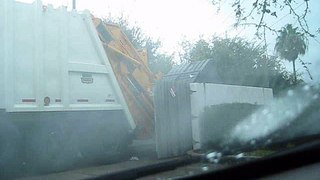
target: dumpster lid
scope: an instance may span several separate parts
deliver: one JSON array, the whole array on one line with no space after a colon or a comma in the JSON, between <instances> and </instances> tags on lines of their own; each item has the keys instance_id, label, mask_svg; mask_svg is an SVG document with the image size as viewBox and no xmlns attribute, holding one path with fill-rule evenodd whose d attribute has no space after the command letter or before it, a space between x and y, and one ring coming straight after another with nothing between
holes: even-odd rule
<instances>
[{"instance_id":1,"label":"dumpster lid","mask_svg":"<svg viewBox=\"0 0 320 180\"><path fill-rule=\"evenodd\" d=\"M182 81L188 83L210 83L221 84L238 85L243 86L266 87L270 87L269 82L268 75L264 74L256 75L253 79L247 75L240 76L235 79L233 78L228 78L232 71L225 72L221 72L221 70L217 69L216 61L211 59L199 61L184 63L180 65L174 67L170 70L168 74L164 76L164 80L169 81Z\"/></svg>"},{"instance_id":2,"label":"dumpster lid","mask_svg":"<svg viewBox=\"0 0 320 180\"><path fill-rule=\"evenodd\" d=\"M207 83L222 83L221 79L215 70L213 65L214 61L209 59L208 60L191 62L182 64L174 67L169 71L167 75L164 76L164 79L169 80L177 80L182 81L180 80L186 81L192 83L192 82Z\"/></svg>"}]
</instances>

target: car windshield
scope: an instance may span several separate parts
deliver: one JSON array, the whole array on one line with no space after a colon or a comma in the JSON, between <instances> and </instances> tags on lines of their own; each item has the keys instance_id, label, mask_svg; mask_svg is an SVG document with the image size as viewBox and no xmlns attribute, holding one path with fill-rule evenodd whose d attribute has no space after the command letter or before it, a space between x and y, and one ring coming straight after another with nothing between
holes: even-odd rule
<instances>
[{"instance_id":1,"label":"car windshield","mask_svg":"<svg viewBox=\"0 0 320 180\"><path fill-rule=\"evenodd\" d=\"M320 76L319 71L320 25L319 16L320 2L304 0L173 0L1 0L0 8L0 100L0 178L72 178L76 179L91 178L135 168L154 167L157 175L150 175L146 178L161 178L184 177L251 160L261 159L299 146L319 138L320 132L319 120L320 114ZM174 165L177 171L160 174L162 167Z\"/></svg>"}]
</instances>

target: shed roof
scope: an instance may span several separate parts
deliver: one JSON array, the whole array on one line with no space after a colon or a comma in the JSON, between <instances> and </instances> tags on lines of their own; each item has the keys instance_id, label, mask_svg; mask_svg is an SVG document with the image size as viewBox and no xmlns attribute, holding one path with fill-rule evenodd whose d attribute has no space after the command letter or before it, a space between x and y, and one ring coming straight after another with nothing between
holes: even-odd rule
<instances>
[{"instance_id":1,"label":"shed roof","mask_svg":"<svg viewBox=\"0 0 320 180\"><path fill-rule=\"evenodd\" d=\"M212 60L206 60L202 61L198 61L181 64L181 65L173 67L164 77L167 80L181 80L189 82L196 82L205 83L203 82L210 83L221 83L220 77L214 69L214 65L213 67L214 61Z\"/></svg>"},{"instance_id":2,"label":"shed roof","mask_svg":"<svg viewBox=\"0 0 320 180\"><path fill-rule=\"evenodd\" d=\"M221 72L216 65L214 60L207 60L185 63L174 67L164 76L164 80L171 81L181 81L189 83L209 83L224 84L237 85L250 86L265 87L269 87L269 82L267 74L263 74L252 77L248 77L247 75L240 76L236 78L229 78L233 71L231 70L227 72ZM226 73L222 75L221 73Z\"/></svg>"}]
</instances>

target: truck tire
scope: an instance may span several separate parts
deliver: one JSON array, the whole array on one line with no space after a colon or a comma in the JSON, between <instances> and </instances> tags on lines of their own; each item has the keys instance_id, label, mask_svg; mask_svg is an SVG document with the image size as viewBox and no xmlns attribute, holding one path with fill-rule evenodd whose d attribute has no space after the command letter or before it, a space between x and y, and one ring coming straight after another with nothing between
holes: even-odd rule
<instances>
[{"instance_id":1,"label":"truck tire","mask_svg":"<svg viewBox=\"0 0 320 180\"><path fill-rule=\"evenodd\" d=\"M9 177L19 172L19 167L20 169L19 162L20 158L19 157L19 153L18 151L21 144L20 137L21 139L20 134L18 128L14 127L16 126L10 122L6 120L0 120L0 178L4 178Z\"/></svg>"},{"instance_id":2,"label":"truck tire","mask_svg":"<svg viewBox=\"0 0 320 180\"><path fill-rule=\"evenodd\" d=\"M29 163L33 168L36 173L56 172L66 170L71 167L75 160L75 154L74 147L71 141L69 132L72 131L58 122L47 122L37 124L32 133L29 139L28 151Z\"/></svg>"},{"instance_id":3,"label":"truck tire","mask_svg":"<svg viewBox=\"0 0 320 180\"><path fill-rule=\"evenodd\" d=\"M78 148L81 153L83 160L86 164L94 165L118 162L124 159L128 159L125 156L127 152L126 146L128 145L127 129L120 123L115 120L105 121L89 121L83 122L80 124L86 128L77 127L77 138L74 138L78 145Z\"/></svg>"}]
</instances>

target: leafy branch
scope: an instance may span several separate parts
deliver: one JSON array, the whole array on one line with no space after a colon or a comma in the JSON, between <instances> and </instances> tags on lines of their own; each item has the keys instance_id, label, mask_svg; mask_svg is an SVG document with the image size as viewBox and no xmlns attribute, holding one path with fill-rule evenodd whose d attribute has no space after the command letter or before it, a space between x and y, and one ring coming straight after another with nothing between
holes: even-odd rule
<instances>
[{"instance_id":1,"label":"leafy branch","mask_svg":"<svg viewBox=\"0 0 320 180\"><path fill-rule=\"evenodd\" d=\"M304 62L301 58L299 58L299 62L301 63L303 67L306 71L308 74L310 79L313 80L313 76L311 74L308 67L307 66L307 65L311 65L311 63Z\"/></svg>"},{"instance_id":2,"label":"leafy branch","mask_svg":"<svg viewBox=\"0 0 320 180\"><path fill-rule=\"evenodd\" d=\"M292 6L291 4L291 0L286 0L284 1L286 5L290 8L290 13L292 12L296 17L301 29L308 35L313 38L315 37L315 35L311 33L310 33L308 24L306 20L306 16L309 11L310 11L309 9L309 5L308 0L304 0L305 4L306 8L305 6L304 13L301 15L299 15Z\"/></svg>"},{"instance_id":3,"label":"leafy branch","mask_svg":"<svg viewBox=\"0 0 320 180\"><path fill-rule=\"evenodd\" d=\"M270 24L265 21L266 17L271 17L278 18L278 12L286 9L290 12L284 16L291 15L295 18L297 18L297 22L299 23L299 27L304 33L310 37L314 38L316 34L310 32L307 20L307 16L310 10L309 0L254 0L251 6L243 8L242 5L245 0L232 0L232 7L234 8L235 16L237 20L235 26L236 27L243 24L248 25L252 25L256 27L257 34L258 36L261 28L271 30L269 31L275 32L275 28L272 28L274 24ZM216 4L222 0L212 0L212 4ZM302 11L297 9L304 4L304 8ZM298 6L294 7L295 4L298 4ZM298 2L302 2L299 5ZM319 33L319 28L317 32ZM280 18L281 19L284 17Z\"/></svg>"}]
</instances>

